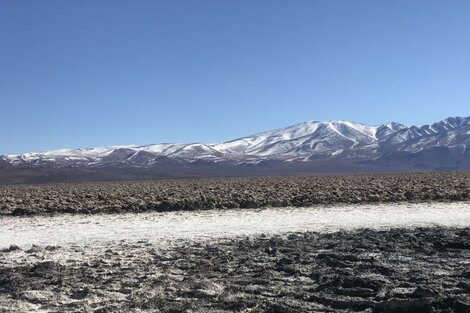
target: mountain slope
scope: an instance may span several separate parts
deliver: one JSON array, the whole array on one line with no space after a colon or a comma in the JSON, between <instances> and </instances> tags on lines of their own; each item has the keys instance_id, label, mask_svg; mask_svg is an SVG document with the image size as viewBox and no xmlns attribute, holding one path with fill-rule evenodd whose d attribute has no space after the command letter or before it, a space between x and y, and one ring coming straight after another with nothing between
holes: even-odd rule
<instances>
[{"instance_id":1,"label":"mountain slope","mask_svg":"<svg viewBox=\"0 0 470 313\"><path fill-rule=\"evenodd\" d=\"M61 149L35 153L15 154L0 157L0 170L13 173L17 170L28 171L71 169L92 171L101 168L113 174L113 169L139 169L139 175L147 177L144 173L156 173L150 178L168 177L162 174L172 171L180 176L198 176L243 175L269 172L273 174L310 173L326 170L331 172L354 171L463 169L470 168L470 117L452 117L430 125L408 127L394 122L377 126L371 126L345 121L330 121L324 122L310 121L225 142L209 144L198 143L182 144L159 144L140 146L131 145L75 149Z\"/></svg>"}]
</instances>

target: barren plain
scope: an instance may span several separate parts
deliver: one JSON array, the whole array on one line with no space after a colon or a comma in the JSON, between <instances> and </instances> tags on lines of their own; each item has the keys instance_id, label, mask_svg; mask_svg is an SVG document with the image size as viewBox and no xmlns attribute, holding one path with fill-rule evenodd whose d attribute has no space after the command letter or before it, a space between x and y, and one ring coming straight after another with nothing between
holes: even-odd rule
<instances>
[{"instance_id":1,"label":"barren plain","mask_svg":"<svg viewBox=\"0 0 470 313\"><path fill-rule=\"evenodd\" d=\"M343 176L211 179L144 182L0 186L0 312L238 312L289 313L302 312L465 313L470 311L470 173L428 173L424 174L355 175Z\"/></svg>"},{"instance_id":2,"label":"barren plain","mask_svg":"<svg viewBox=\"0 0 470 313\"><path fill-rule=\"evenodd\" d=\"M160 212L186 210L279 207L300 207L344 203L375 203L379 202L460 201L470 200L470 172L434 173L341 175L331 176L281 177L205 179L102 183L32 185L8 185L0 186L0 215L20 215L70 213L113 213L155 211Z\"/></svg>"},{"instance_id":3,"label":"barren plain","mask_svg":"<svg viewBox=\"0 0 470 313\"><path fill-rule=\"evenodd\" d=\"M2 252L0 272L0 311L5 312L405 312L452 312L465 313L470 311L470 229L436 228L343 231L332 233L303 232L280 235L245 237L214 241L195 242L189 241L160 249L153 244L145 241L133 243L119 242L104 247L86 246L59 247L55 246L33 246L26 250L9 249ZM66 260L55 259L69 254Z\"/></svg>"}]
</instances>

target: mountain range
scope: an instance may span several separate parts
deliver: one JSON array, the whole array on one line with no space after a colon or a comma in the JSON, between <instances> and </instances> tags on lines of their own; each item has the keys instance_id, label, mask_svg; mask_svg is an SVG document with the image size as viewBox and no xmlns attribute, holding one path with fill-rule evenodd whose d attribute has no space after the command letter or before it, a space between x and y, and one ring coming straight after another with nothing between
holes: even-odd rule
<instances>
[{"instance_id":1,"label":"mountain range","mask_svg":"<svg viewBox=\"0 0 470 313\"><path fill-rule=\"evenodd\" d=\"M73 149L61 149L34 153L14 154L0 156L0 183L21 183L116 180L260 175L293 175L323 173L457 170L470 168L470 117L450 117L434 124L421 126L407 126L394 122L377 126L372 126L346 121L310 121L229 141L209 144L200 143L158 144L139 146L131 145Z\"/></svg>"}]
</instances>

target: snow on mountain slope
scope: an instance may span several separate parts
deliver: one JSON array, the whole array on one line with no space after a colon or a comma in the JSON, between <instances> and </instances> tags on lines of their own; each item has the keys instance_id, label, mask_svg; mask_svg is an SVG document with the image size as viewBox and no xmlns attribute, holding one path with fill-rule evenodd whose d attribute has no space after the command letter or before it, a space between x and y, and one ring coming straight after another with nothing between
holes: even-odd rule
<instances>
[{"instance_id":1,"label":"snow on mountain slope","mask_svg":"<svg viewBox=\"0 0 470 313\"><path fill-rule=\"evenodd\" d=\"M310 121L225 142L210 144L195 143L185 144L157 144L140 146L132 145L89 148L83 149L61 149L35 153L15 154L3 156L3 160L12 165L28 164L32 165L79 166L102 166L118 164L129 164L143 167L162 163L162 157L180 162L191 162L199 160L211 162L256 162L267 159L291 161L306 161L320 158L345 159L357 158L364 159L374 159L387 152L398 151L413 153L442 146L463 153L470 150L470 118L455 117L429 125L408 127L394 122L378 126L372 126L346 121Z\"/></svg>"},{"instance_id":2,"label":"snow on mountain slope","mask_svg":"<svg viewBox=\"0 0 470 313\"><path fill-rule=\"evenodd\" d=\"M4 156L3 159L12 164L31 163L41 163L65 162L69 161L73 162L78 161L91 161L102 158L119 149L129 149L135 146L131 145L125 146L118 146L100 147L90 148L68 149L59 149L33 153L13 154Z\"/></svg>"},{"instance_id":3,"label":"snow on mountain slope","mask_svg":"<svg viewBox=\"0 0 470 313\"><path fill-rule=\"evenodd\" d=\"M269 156L281 158L299 154L303 156L303 154L316 151L320 153L328 151L332 151L357 145L362 145L371 143L376 140L375 136L377 127L353 123L345 121L334 121L324 122L310 121L285 128L267 132L227 142L211 145L214 149L228 154L233 153L253 156L253 155L266 157Z\"/></svg>"},{"instance_id":4,"label":"snow on mountain slope","mask_svg":"<svg viewBox=\"0 0 470 313\"><path fill-rule=\"evenodd\" d=\"M424 149L436 147L446 147L452 149L464 151L468 147L470 146L470 117L466 118L456 117L458 118L449 118L431 125L426 125L419 127L414 126L407 128L401 129L390 136L386 143L396 150L416 153Z\"/></svg>"}]
</instances>

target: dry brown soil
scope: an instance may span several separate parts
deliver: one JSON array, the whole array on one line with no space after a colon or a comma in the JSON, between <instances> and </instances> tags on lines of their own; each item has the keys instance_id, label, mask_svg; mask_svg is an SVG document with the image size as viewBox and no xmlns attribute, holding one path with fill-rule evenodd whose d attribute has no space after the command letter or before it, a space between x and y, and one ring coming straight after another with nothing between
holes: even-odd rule
<instances>
[{"instance_id":1,"label":"dry brown soil","mask_svg":"<svg viewBox=\"0 0 470 313\"><path fill-rule=\"evenodd\" d=\"M20 215L60 213L106 213L208 209L249 208L267 207L308 206L320 204L392 202L413 201L455 201L470 200L470 172L443 173L391 174L294 177L231 178L217 179L172 180L164 181L40 185L20 185L0 186L0 215Z\"/></svg>"}]
</instances>

